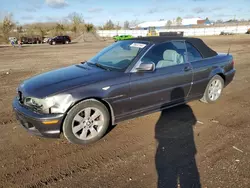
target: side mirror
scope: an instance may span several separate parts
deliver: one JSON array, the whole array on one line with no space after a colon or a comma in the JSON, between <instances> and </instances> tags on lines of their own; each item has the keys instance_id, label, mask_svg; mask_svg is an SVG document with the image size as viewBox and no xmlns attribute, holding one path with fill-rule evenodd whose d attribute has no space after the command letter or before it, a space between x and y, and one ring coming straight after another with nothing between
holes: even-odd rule
<instances>
[{"instance_id":1,"label":"side mirror","mask_svg":"<svg viewBox=\"0 0 250 188\"><path fill-rule=\"evenodd\" d=\"M145 63L139 64L141 65L137 68L135 69L139 72L141 72L154 71L155 69L155 63L151 62L147 63Z\"/></svg>"}]
</instances>

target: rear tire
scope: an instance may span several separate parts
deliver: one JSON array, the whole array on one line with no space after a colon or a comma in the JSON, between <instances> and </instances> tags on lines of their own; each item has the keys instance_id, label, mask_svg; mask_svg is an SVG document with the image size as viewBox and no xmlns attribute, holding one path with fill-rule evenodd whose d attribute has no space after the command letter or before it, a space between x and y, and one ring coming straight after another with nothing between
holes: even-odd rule
<instances>
[{"instance_id":1,"label":"rear tire","mask_svg":"<svg viewBox=\"0 0 250 188\"><path fill-rule=\"evenodd\" d=\"M222 77L218 75L215 75L209 82L207 86L203 96L202 99L200 99L201 102L208 103L214 103L219 100L220 97L222 93L224 86L224 81Z\"/></svg>"},{"instance_id":2,"label":"rear tire","mask_svg":"<svg viewBox=\"0 0 250 188\"><path fill-rule=\"evenodd\" d=\"M98 101L93 99L89 99L81 102L75 105L68 113L64 121L63 126L63 132L68 141L75 144L89 144L97 141L103 137L107 130L109 126L110 122L110 115L108 110L105 105Z\"/></svg>"},{"instance_id":3,"label":"rear tire","mask_svg":"<svg viewBox=\"0 0 250 188\"><path fill-rule=\"evenodd\" d=\"M65 44L69 44L69 41L65 41Z\"/></svg>"}]
</instances>

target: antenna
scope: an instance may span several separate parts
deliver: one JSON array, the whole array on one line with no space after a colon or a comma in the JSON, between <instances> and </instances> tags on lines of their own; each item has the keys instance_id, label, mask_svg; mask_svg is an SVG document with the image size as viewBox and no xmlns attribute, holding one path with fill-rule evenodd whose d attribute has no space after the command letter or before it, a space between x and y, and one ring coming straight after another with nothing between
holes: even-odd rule
<instances>
[{"instance_id":1,"label":"antenna","mask_svg":"<svg viewBox=\"0 0 250 188\"><path fill-rule=\"evenodd\" d=\"M233 39L233 35L232 38L230 42L228 52L227 54L228 56L230 52Z\"/></svg>"},{"instance_id":2,"label":"antenna","mask_svg":"<svg viewBox=\"0 0 250 188\"><path fill-rule=\"evenodd\" d=\"M234 38L234 34L232 32L232 37L230 42L228 51L227 55L229 55L231 48L232 43ZM235 34L237 34L238 26L239 23L237 22L236 30ZM236 16L235 14L234 16L234 20L233 18L234 22L236 19L235 20Z\"/></svg>"}]
</instances>

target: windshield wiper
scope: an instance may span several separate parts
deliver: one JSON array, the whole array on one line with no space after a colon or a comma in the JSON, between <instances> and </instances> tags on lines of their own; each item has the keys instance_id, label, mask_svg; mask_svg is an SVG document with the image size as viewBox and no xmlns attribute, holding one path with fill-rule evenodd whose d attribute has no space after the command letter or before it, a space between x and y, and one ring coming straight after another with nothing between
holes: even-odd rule
<instances>
[{"instance_id":1,"label":"windshield wiper","mask_svg":"<svg viewBox=\"0 0 250 188\"><path fill-rule=\"evenodd\" d=\"M91 62L84 60L86 61L81 62L81 64L85 64L85 63L93 65L95 64Z\"/></svg>"},{"instance_id":2,"label":"windshield wiper","mask_svg":"<svg viewBox=\"0 0 250 188\"><path fill-rule=\"evenodd\" d=\"M90 61L86 61L82 62L82 64L87 63L89 65L95 66L103 69L106 70L110 71L110 69L109 68L98 63L88 62Z\"/></svg>"},{"instance_id":3,"label":"windshield wiper","mask_svg":"<svg viewBox=\"0 0 250 188\"><path fill-rule=\"evenodd\" d=\"M111 71L110 70L108 67L101 65L103 64L95 63L96 66L105 70Z\"/></svg>"}]
</instances>

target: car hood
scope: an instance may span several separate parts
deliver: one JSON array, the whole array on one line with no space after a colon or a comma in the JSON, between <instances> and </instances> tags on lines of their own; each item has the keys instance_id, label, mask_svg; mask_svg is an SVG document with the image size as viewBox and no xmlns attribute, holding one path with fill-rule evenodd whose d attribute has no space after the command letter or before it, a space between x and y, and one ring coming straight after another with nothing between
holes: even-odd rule
<instances>
[{"instance_id":1,"label":"car hood","mask_svg":"<svg viewBox=\"0 0 250 188\"><path fill-rule=\"evenodd\" d=\"M96 67L93 65L89 65L85 64L74 65L47 72L33 77L23 82L18 89L26 96L30 96L39 98L43 98L54 94L60 92L67 90L74 87L81 86L111 78L117 76L117 72L111 71L107 71L103 69Z\"/></svg>"}]
</instances>

